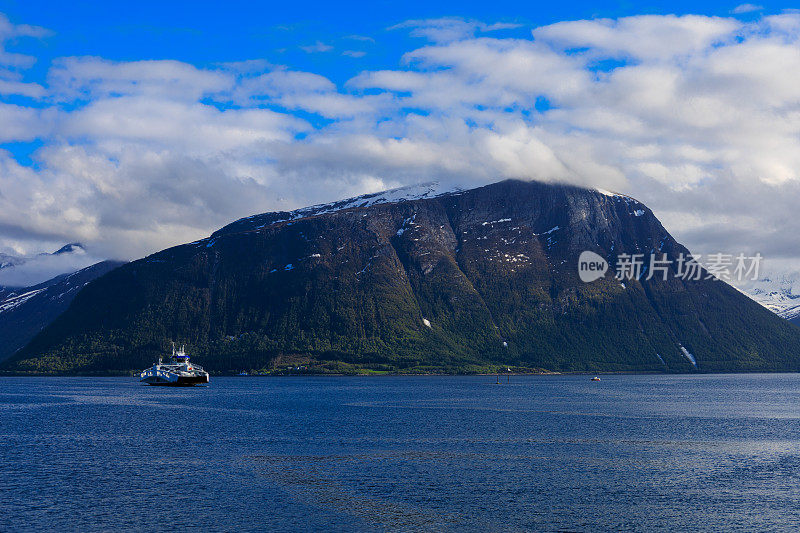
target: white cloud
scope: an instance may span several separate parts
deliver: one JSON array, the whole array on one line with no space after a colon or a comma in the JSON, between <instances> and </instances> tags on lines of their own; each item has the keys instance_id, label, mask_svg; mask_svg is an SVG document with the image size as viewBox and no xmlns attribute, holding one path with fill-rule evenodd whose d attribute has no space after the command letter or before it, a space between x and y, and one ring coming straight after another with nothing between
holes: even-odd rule
<instances>
[{"instance_id":1,"label":"white cloud","mask_svg":"<svg viewBox=\"0 0 800 533\"><path fill-rule=\"evenodd\" d=\"M200 68L176 61L113 62L100 58L66 58L55 61L38 97L63 104L43 110L5 103L0 111L0 142L42 139L45 145L33 154L37 167L20 166L8 153L0 152L0 245L80 240L106 256L128 259L205 235L232 219L267 210L288 209L433 178L475 186L506 177L565 181L630 193L649 204L676 236L697 251L768 252L800 259L800 222L795 215L800 181L800 16L788 13L745 22L732 18L689 16L646 16L558 23L534 29L531 38L498 38L494 31L508 27L458 19L417 20L396 26L432 42L405 53L398 67L361 73L341 86L316 73L298 71L257 60Z\"/></svg>"},{"instance_id":2,"label":"white cloud","mask_svg":"<svg viewBox=\"0 0 800 533\"><path fill-rule=\"evenodd\" d=\"M42 38L46 37L52 33L48 30L38 26L23 24L15 24L11 23L6 15L0 12L0 40L8 40L21 37Z\"/></svg>"},{"instance_id":3,"label":"white cloud","mask_svg":"<svg viewBox=\"0 0 800 533\"><path fill-rule=\"evenodd\" d=\"M233 83L231 78L220 71L201 70L189 64L171 60L120 62L115 62L93 57L70 57L56 60L49 71L48 82L54 95L64 100L101 98L111 96L149 95L161 99L165 98L194 101L206 95L232 89Z\"/></svg>"},{"instance_id":4,"label":"white cloud","mask_svg":"<svg viewBox=\"0 0 800 533\"><path fill-rule=\"evenodd\" d=\"M334 47L328 44L318 41L314 45L303 46L299 48L308 53L322 53L332 51Z\"/></svg>"},{"instance_id":5,"label":"white cloud","mask_svg":"<svg viewBox=\"0 0 800 533\"><path fill-rule=\"evenodd\" d=\"M22 38L42 39L50 34L43 28L27 25L13 25L4 14L0 13L0 96L7 95L18 95L33 98L39 98L45 95L44 87L36 83L25 82L20 72L33 66L36 61L34 56L11 52L7 50L7 46L16 42Z\"/></svg>"},{"instance_id":6,"label":"white cloud","mask_svg":"<svg viewBox=\"0 0 800 533\"><path fill-rule=\"evenodd\" d=\"M591 56L628 57L640 60L668 60L676 57L708 50L710 46L719 43L732 42L741 24L736 20L723 18L692 15L676 16L645 15L628 17L614 20L606 19L561 22L533 30L533 37L562 50L587 48L586 53Z\"/></svg>"},{"instance_id":7,"label":"white cloud","mask_svg":"<svg viewBox=\"0 0 800 533\"><path fill-rule=\"evenodd\" d=\"M749 3L745 3L739 5L732 10L731 11L732 14L741 14L750 13L763 10L763 6Z\"/></svg>"},{"instance_id":8,"label":"white cloud","mask_svg":"<svg viewBox=\"0 0 800 533\"><path fill-rule=\"evenodd\" d=\"M361 35L350 35L344 38L348 39L358 41L374 43L376 41L373 37Z\"/></svg>"},{"instance_id":9,"label":"white cloud","mask_svg":"<svg viewBox=\"0 0 800 533\"><path fill-rule=\"evenodd\" d=\"M237 87L233 92L233 101L241 105L267 105L278 106L294 110L302 110L330 118L346 118L374 111L387 98L370 96L358 96L342 94L332 82L324 77L313 73L293 71L279 68L261 75L241 80Z\"/></svg>"},{"instance_id":10,"label":"white cloud","mask_svg":"<svg viewBox=\"0 0 800 533\"><path fill-rule=\"evenodd\" d=\"M0 13L0 66L15 68L27 68L33 65L37 61L35 57L28 55L10 52L6 50L6 45L21 38L29 38L40 39L48 36L51 32L41 27L22 24L13 25L3 13Z\"/></svg>"},{"instance_id":11,"label":"white cloud","mask_svg":"<svg viewBox=\"0 0 800 533\"><path fill-rule=\"evenodd\" d=\"M444 17L435 19L410 20L393 26L389 30L410 29L411 36L424 38L434 43L445 43L473 37L477 34L502 30L518 28L521 24L511 23L501 23L487 24L479 21L453 17Z\"/></svg>"},{"instance_id":12,"label":"white cloud","mask_svg":"<svg viewBox=\"0 0 800 533\"><path fill-rule=\"evenodd\" d=\"M16 79L4 79L0 76L0 95L16 95L25 96L33 98L41 98L46 94L45 89L40 85L36 83L28 83L20 81Z\"/></svg>"},{"instance_id":13,"label":"white cloud","mask_svg":"<svg viewBox=\"0 0 800 533\"><path fill-rule=\"evenodd\" d=\"M34 108L0 102L0 142L29 141L45 135L52 130L52 122L57 115L51 110L42 110Z\"/></svg>"}]
</instances>

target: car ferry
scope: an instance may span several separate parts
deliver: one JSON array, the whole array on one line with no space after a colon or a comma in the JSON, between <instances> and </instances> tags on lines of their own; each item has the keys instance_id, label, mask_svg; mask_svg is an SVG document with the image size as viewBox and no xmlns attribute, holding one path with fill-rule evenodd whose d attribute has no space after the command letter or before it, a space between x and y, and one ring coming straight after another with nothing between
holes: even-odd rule
<instances>
[{"instance_id":1,"label":"car ferry","mask_svg":"<svg viewBox=\"0 0 800 533\"><path fill-rule=\"evenodd\" d=\"M190 386L202 384L208 384L210 381L209 374L199 365L190 362L183 346L177 350L173 342L171 359L165 364L160 356L158 362L153 364L153 366L145 370L140 373L140 382L146 383L150 385L175 386Z\"/></svg>"}]
</instances>

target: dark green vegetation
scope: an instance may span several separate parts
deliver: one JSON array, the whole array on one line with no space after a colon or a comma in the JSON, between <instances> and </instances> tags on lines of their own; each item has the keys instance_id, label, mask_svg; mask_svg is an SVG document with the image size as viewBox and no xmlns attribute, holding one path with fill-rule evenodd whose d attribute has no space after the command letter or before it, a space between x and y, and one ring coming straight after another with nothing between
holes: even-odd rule
<instances>
[{"instance_id":1,"label":"dark green vegetation","mask_svg":"<svg viewBox=\"0 0 800 533\"><path fill-rule=\"evenodd\" d=\"M85 286L68 310L4 365L7 371L61 373L127 372L144 368L167 349L171 339L185 344L197 361L211 371L320 372L489 372L510 366L517 370L584 371L794 371L800 369L800 330L720 281L626 281L624 286L609 272L600 280L585 285L577 277L577 258L582 250L594 250L615 265L617 254L662 251L672 258L689 251L674 241L648 209L631 198L561 185L508 181L444 197L347 209L286 222L276 213L235 222L203 241L175 247L128 264ZM696 358L697 368L680 351L681 344Z\"/></svg>"}]
</instances>

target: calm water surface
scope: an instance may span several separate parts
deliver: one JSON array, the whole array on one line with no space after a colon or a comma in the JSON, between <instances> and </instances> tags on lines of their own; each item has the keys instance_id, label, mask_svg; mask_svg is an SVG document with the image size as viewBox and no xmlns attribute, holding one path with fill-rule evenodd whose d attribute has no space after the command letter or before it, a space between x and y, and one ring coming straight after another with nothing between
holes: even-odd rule
<instances>
[{"instance_id":1,"label":"calm water surface","mask_svg":"<svg viewBox=\"0 0 800 533\"><path fill-rule=\"evenodd\" d=\"M196 527L206 531L263 530L406 531L518 531L789 530L800 529L800 375L718 375L710 376L609 376L592 383L587 376L513 377L511 384L495 385L493 377L250 378L213 378L211 387L178 389L141 386L132 378L0 378L0 530L137 530L166 531Z\"/></svg>"}]
</instances>

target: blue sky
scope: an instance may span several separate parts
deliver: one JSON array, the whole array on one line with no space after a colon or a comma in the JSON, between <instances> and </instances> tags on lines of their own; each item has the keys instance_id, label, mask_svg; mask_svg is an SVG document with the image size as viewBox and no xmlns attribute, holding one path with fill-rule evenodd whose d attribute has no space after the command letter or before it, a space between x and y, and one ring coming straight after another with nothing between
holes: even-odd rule
<instances>
[{"instance_id":1,"label":"blue sky","mask_svg":"<svg viewBox=\"0 0 800 533\"><path fill-rule=\"evenodd\" d=\"M742 3L734 2L623 2L513 2L506 1L412 2L249 2L243 1L213 2L168 2L145 0L134 2L84 2L0 1L0 8L13 22L39 25L54 32L44 43L21 42L17 49L40 57L38 75L43 75L47 62L54 57L95 55L122 61L149 59L177 59L201 66L250 58L263 58L274 62L321 73L340 84L361 70L394 67L403 53L419 39L410 38L407 33L387 29L408 20L453 17L520 24L519 28L505 32L509 36L528 36L531 28L566 20L613 18L646 14L700 14L712 16L727 16ZM340 54L307 54L300 47L313 45L319 41L334 46L368 52L363 58L342 58ZM757 2L759 10L737 16L747 19L762 13L775 13L784 10L785 5ZM349 35L369 37L375 42L348 39Z\"/></svg>"},{"instance_id":2,"label":"blue sky","mask_svg":"<svg viewBox=\"0 0 800 533\"><path fill-rule=\"evenodd\" d=\"M90 257L130 259L205 235L233 219L268 210L287 209L429 180L472 186L507 178L561 181L625 192L647 203L676 237L698 253L757 251L798 265L800 223L794 215L800 180L800 15L780 4L694 3L457 2L283 3L254 5L248 2L127 3L0 1L0 253L33 254L76 240L86 244Z\"/></svg>"}]
</instances>

